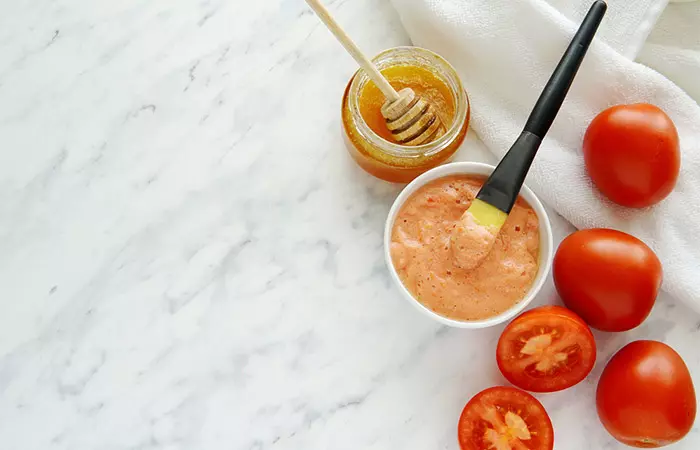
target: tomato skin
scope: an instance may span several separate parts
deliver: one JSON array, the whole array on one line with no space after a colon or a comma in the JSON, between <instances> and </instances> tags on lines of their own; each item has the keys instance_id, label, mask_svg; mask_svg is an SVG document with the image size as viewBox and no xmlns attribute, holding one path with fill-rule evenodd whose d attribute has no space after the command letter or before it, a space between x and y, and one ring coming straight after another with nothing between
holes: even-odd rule
<instances>
[{"instance_id":1,"label":"tomato skin","mask_svg":"<svg viewBox=\"0 0 700 450\"><path fill-rule=\"evenodd\" d=\"M498 367L504 376L509 382L522 389L535 392L554 392L569 388L583 380L591 371L595 364L596 356L596 349L595 340L591 331L587 324L571 310L558 306L544 306L524 312L513 320L504 330L498 342L496 355ZM572 345L578 346L578 353L573 355L570 365L564 364L560 370L548 375L535 371L529 371L518 365L523 356L519 351L524 346L520 339L528 336L527 330L538 330L544 327L550 327L557 330L560 336L572 336ZM553 344L557 343L556 339Z\"/></svg>"},{"instance_id":2,"label":"tomato skin","mask_svg":"<svg viewBox=\"0 0 700 450\"><path fill-rule=\"evenodd\" d=\"M697 404L692 378L682 358L669 346L660 342L643 340L633 342L624 347L612 358L603 371L597 388L596 399L598 414L602 423L609 433L619 441L630 446L645 448L652 448L664 446L682 439L691 429L695 420Z\"/></svg>"},{"instance_id":3,"label":"tomato skin","mask_svg":"<svg viewBox=\"0 0 700 450\"><path fill-rule=\"evenodd\" d=\"M483 390L470 399L464 408L460 417L458 427L458 439L461 450L485 450L493 448L491 444L483 441L483 431L485 423L482 416L490 406L494 406L500 410L499 414L503 414L507 409L521 415L533 437L526 441L525 447L529 450L553 450L554 442L554 433L551 421L544 407L535 397L517 388L501 386L497 386Z\"/></svg>"},{"instance_id":4,"label":"tomato skin","mask_svg":"<svg viewBox=\"0 0 700 450\"><path fill-rule=\"evenodd\" d=\"M617 204L634 208L641 208L656 204L668 196L676 184L681 165L678 132L670 117L658 107L645 103L638 103L633 105L618 105L607 109L596 116L589 126L583 139L583 155L588 173L596 186L604 195Z\"/></svg>"},{"instance_id":5,"label":"tomato skin","mask_svg":"<svg viewBox=\"0 0 700 450\"><path fill-rule=\"evenodd\" d=\"M679 137L674 124L666 113L654 105L640 103L628 105L617 105L605 110L595 117L587 129L583 142L583 154L587 171L597 188L612 201L623 206L639 208L654 205L668 196L675 186L680 169Z\"/></svg>"},{"instance_id":6,"label":"tomato skin","mask_svg":"<svg viewBox=\"0 0 700 450\"><path fill-rule=\"evenodd\" d=\"M655 302L662 280L662 266L657 256L647 245L633 236L619 231L608 229L588 229L575 232L563 240L556 253L553 262L553 277L555 286L565 305L576 313L592 327L604 331L620 332L634 328L643 322L649 314Z\"/></svg>"}]
</instances>

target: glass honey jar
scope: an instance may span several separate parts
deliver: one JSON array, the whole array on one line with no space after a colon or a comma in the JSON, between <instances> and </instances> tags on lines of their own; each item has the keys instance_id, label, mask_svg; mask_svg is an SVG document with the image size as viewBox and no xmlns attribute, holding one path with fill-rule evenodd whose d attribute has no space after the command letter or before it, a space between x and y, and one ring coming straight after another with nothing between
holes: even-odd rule
<instances>
[{"instance_id":1,"label":"glass honey jar","mask_svg":"<svg viewBox=\"0 0 700 450\"><path fill-rule=\"evenodd\" d=\"M426 49L415 47L397 47L383 51L372 60L397 91L406 87L412 88L418 96L433 104L446 130L429 143L416 146L401 145L391 141L391 136L384 122L380 109L385 100L380 91L361 69L356 72L346 87L342 103L342 120L346 145L350 154L360 166L370 174L387 181L406 183L428 170L448 160L457 150L463 141L469 125L470 109L468 97L458 75L452 66L440 56Z\"/></svg>"}]
</instances>

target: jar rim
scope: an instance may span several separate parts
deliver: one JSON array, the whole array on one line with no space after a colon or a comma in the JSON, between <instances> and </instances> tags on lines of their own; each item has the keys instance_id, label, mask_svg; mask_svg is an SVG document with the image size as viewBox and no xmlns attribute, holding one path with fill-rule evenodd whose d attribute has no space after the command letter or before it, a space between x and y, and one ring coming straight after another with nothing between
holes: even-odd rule
<instances>
[{"instance_id":1,"label":"jar rim","mask_svg":"<svg viewBox=\"0 0 700 450\"><path fill-rule=\"evenodd\" d=\"M419 66L430 67L435 75L441 79L452 93L455 106L455 115L451 124L447 131L437 139L428 143L415 146L406 146L388 141L377 134L365 121L360 112L359 99L361 90L370 79L361 68L353 76L348 95L350 99L348 107L358 132L363 138L382 151L396 157L421 157L434 155L449 146L460 132L468 115L469 107L467 96L459 76L453 66L439 55L425 48L413 46L399 46L382 51L371 60L381 69L396 65L396 59L403 57L406 63L416 62Z\"/></svg>"}]
</instances>

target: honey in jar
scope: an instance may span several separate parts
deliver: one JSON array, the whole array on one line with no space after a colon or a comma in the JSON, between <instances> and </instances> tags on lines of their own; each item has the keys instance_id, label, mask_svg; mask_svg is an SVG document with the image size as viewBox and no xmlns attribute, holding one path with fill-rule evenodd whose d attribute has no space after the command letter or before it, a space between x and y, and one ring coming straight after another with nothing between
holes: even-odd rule
<instances>
[{"instance_id":1,"label":"honey in jar","mask_svg":"<svg viewBox=\"0 0 700 450\"><path fill-rule=\"evenodd\" d=\"M343 99L342 116L347 146L351 155L363 169L375 176L392 182L408 182L422 173L448 160L460 146L467 131L469 119L469 106L467 96L455 71L445 60L430 51L415 47L400 47L384 51L373 60L379 69L397 91L407 87L434 106L437 114L445 126L445 131L426 144L415 146L400 145L394 141L381 113L381 107L387 99L362 70L358 71L347 86Z\"/></svg>"},{"instance_id":2,"label":"honey in jar","mask_svg":"<svg viewBox=\"0 0 700 450\"><path fill-rule=\"evenodd\" d=\"M436 113L441 121L448 126L453 123L455 112L454 100L450 90L445 83L428 69L420 66L410 65L396 65L380 70L397 92L405 88L411 88L415 94L434 106ZM385 119L381 112L381 108L386 101L385 97L375 84L371 80L360 93L359 108L362 118L372 131L389 142L396 142L392 136L386 125ZM444 132L435 137L439 138Z\"/></svg>"}]
</instances>

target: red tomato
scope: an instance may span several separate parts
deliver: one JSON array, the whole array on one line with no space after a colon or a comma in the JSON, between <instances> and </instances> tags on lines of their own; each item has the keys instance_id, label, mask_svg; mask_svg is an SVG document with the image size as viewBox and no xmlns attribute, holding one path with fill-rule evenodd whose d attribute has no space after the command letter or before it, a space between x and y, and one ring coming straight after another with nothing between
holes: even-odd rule
<instances>
[{"instance_id":1,"label":"red tomato","mask_svg":"<svg viewBox=\"0 0 700 450\"><path fill-rule=\"evenodd\" d=\"M602 423L609 433L622 443L636 447L648 448L664 446L682 439L691 429L695 420L697 403L692 379L687 367L681 357L668 345L654 341L634 341L623 348L609 361L602 374L598 385L596 398L598 414Z\"/></svg>"},{"instance_id":2,"label":"red tomato","mask_svg":"<svg viewBox=\"0 0 700 450\"><path fill-rule=\"evenodd\" d=\"M555 255L553 263L553 276L556 289L567 307L574 311L592 327L605 331L623 331L631 329L641 324L650 312L655 302L662 280L662 268L659 260L653 251L640 240L626 233L609 229L588 229L575 232L562 241Z\"/></svg>"},{"instance_id":3,"label":"red tomato","mask_svg":"<svg viewBox=\"0 0 700 450\"><path fill-rule=\"evenodd\" d=\"M614 202L627 207L646 207L657 203L666 197L674 188L680 169L680 154L678 133L671 119L658 107L649 104L616 105L605 110L595 117L587 129L583 143L583 152L586 168L593 182L601 192Z\"/></svg>"},{"instance_id":4,"label":"red tomato","mask_svg":"<svg viewBox=\"0 0 700 450\"><path fill-rule=\"evenodd\" d=\"M458 427L458 440L462 450L508 449L526 450L553 450L554 435L551 420L541 403L531 395L518 389L510 387L492 387L478 393L467 403L460 417Z\"/></svg>"},{"instance_id":5,"label":"red tomato","mask_svg":"<svg viewBox=\"0 0 700 450\"><path fill-rule=\"evenodd\" d=\"M496 354L498 366L505 378L519 388L536 392L553 392L568 388L582 381L592 371L596 358L596 347L594 337L585 322L570 310L559 306L544 306L525 312L512 321L504 330L499 340Z\"/></svg>"}]
</instances>

